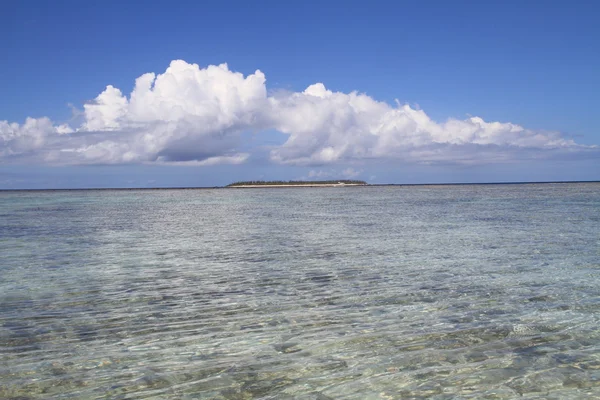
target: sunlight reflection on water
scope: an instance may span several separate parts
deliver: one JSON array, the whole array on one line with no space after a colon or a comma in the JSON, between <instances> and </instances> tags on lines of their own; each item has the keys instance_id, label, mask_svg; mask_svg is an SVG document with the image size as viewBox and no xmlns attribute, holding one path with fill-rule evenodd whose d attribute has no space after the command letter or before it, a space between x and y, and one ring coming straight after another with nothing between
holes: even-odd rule
<instances>
[{"instance_id":1,"label":"sunlight reflection on water","mask_svg":"<svg viewBox=\"0 0 600 400\"><path fill-rule=\"evenodd\" d=\"M464 398L598 398L600 389L600 184L574 184L200 190L29 192L0 192L0 398L40 399L95 398L335 399Z\"/></svg>"}]
</instances>

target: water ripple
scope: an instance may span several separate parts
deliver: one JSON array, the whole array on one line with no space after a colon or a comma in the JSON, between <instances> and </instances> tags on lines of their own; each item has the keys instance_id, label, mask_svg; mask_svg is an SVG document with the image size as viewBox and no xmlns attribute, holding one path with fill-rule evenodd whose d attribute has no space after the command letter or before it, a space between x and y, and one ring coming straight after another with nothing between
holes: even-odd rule
<instances>
[{"instance_id":1,"label":"water ripple","mask_svg":"<svg viewBox=\"0 0 600 400\"><path fill-rule=\"evenodd\" d=\"M600 224L600 184L593 184L522 185L354 188L335 189L0 192L0 398L15 399L196 399L337 399L464 398L589 399L600 397Z\"/></svg>"}]
</instances>

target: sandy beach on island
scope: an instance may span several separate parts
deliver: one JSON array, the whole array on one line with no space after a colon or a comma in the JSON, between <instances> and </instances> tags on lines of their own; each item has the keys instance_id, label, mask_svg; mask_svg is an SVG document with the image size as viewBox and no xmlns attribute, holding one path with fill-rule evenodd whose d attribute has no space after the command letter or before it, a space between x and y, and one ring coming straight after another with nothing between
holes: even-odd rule
<instances>
[{"instance_id":1,"label":"sandy beach on island","mask_svg":"<svg viewBox=\"0 0 600 400\"><path fill-rule=\"evenodd\" d=\"M368 186L365 184L346 184L342 183L340 184L279 184L267 185L242 185L228 186L228 188L280 188L301 187L335 187L358 186Z\"/></svg>"}]
</instances>

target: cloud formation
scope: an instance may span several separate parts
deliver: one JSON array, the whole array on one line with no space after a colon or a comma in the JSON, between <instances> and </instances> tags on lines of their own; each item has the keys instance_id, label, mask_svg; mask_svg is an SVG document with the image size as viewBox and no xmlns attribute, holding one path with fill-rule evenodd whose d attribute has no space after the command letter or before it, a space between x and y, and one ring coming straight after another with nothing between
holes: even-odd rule
<instances>
[{"instance_id":1,"label":"cloud formation","mask_svg":"<svg viewBox=\"0 0 600 400\"><path fill-rule=\"evenodd\" d=\"M191 165L241 164L251 157L250 152L238 150L244 145L241 133L274 130L289 135L284 144L270 149L271 162L283 164L320 165L376 159L390 159L416 163L451 163L470 164L504 162L522 158L538 158L561 154L597 153L598 146L582 146L556 132L530 130L512 123L487 122L477 116L463 120L453 119L440 123L431 120L423 110L400 104L391 105L357 92L345 93L329 91L321 82L311 85L302 92L278 92L268 95L265 75L259 70L247 76L231 71L226 64L204 68L175 59L163 74L147 73L137 78L132 92L127 97L118 89L110 85L90 103L83 106L83 121L80 126L57 125L47 118L29 118L22 124L0 121L0 162L26 161L50 164L110 164L149 163Z\"/></svg>"}]
</instances>

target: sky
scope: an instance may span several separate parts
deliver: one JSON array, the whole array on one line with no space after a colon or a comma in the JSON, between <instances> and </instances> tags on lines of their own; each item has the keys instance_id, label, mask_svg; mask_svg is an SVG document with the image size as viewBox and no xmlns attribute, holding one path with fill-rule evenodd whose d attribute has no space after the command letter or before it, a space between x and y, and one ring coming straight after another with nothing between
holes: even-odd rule
<instances>
[{"instance_id":1,"label":"sky","mask_svg":"<svg viewBox=\"0 0 600 400\"><path fill-rule=\"evenodd\" d=\"M600 180L600 131L596 120L600 106L600 23L600 3L587 1L350 1L195 1L97 2L8 0L0 3L0 50L4 57L0 65L0 189L53 188L221 186L239 180L361 179L371 183L447 183Z\"/></svg>"}]
</instances>

